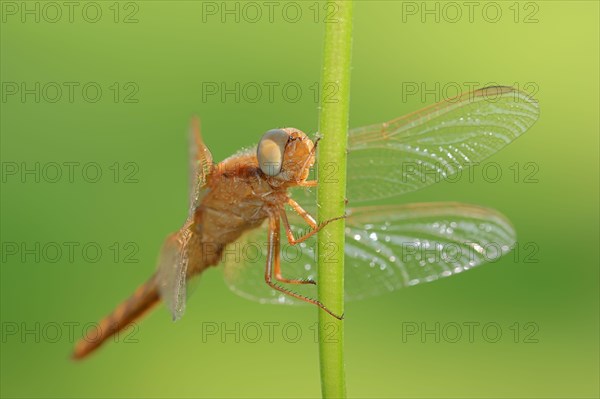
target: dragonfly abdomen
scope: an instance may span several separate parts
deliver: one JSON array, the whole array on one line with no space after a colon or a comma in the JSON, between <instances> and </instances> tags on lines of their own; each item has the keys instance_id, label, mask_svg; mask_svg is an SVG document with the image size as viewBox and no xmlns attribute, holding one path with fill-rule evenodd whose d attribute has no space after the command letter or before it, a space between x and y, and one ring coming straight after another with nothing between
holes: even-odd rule
<instances>
[{"instance_id":1,"label":"dragonfly abdomen","mask_svg":"<svg viewBox=\"0 0 600 399\"><path fill-rule=\"evenodd\" d=\"M147 282L139 287L132 296L123 302L110 314L103 319L92 329L88 330L87 335L77 343L73 355L73 359L82 359L98 348L109 338L130 325L147 311L151 309L160 299L154 274Z\"/></svg>"}]
</instances>

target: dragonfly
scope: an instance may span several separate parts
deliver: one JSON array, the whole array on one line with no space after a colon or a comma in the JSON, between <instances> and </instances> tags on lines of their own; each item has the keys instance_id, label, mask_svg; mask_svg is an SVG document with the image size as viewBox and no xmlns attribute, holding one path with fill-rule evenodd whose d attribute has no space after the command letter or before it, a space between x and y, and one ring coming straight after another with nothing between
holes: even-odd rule
<instances>
[{"instance_id":1,"label":"dragonfly","mask_svg":"<svg viewBox=\"0 0 600 399\"><path fill-rule=\"evenodd\" d=\"M325 226L345 217L345 295L348 300L367 298L460 273L506 254L516 242L516 230L504 215L494 210L474 205L450 202L385 205L360 205L406 194L451 177L490 156L527 131L539 117L538 102L526 93L507 86L495 86L468 92L391 121L353 129L348 132L347 179L347 214L317 224L315 188L330 176L313 177L319 138L312 140L297 128L283 128L266 131L255 148L243 150L216 164L202 138L198 120L193 119L190 130L190 192L188 216L182 228L166 238L160 253L156 272L125 301L87 333L75 346L73 358L82 360L110 337L128 326L162 300L175 321L185 313L189 282L208 268L222 264L225 280L232 291L246 298L264 303L289 304L309 303L318 306L336 318L342 318L316 299L316 233Z\"/></svg>"}]
</instances>

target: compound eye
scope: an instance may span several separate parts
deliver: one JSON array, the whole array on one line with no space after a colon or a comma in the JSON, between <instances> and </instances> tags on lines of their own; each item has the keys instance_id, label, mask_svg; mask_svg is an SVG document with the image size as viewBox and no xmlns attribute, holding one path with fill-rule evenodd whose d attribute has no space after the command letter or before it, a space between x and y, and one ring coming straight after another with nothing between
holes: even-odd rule
<instances>
[{"instance_id":1,"label":"compound eye","mask_svg":"<svg viewBox=\"0 0 600 399\"><path fill-rule=\"evenodd\" d=\"M268 176L277 176L281 171L283 160L283 155L290 136L288 133L280 129L274 129L266 132L261 139L258 145L257 152L257 157L260 169Z\"/></svg>"}]
</instances>

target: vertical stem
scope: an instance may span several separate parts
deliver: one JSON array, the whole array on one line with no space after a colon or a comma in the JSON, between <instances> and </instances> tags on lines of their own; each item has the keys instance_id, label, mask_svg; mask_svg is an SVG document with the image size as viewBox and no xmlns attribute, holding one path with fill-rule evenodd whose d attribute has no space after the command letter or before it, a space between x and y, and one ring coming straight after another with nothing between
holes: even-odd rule
<instances>
[{"instance_id":1,"label":"vertical stem","mask_svg":"<svg viewBox=\"0 0 600 399\"><path fill-rule=\"evenodd\" d=\"M327 14L324 53L324 63L321 81L321 110L319 130L322 139L319 145L319 156L318 169L319 183L317 192L319 222L343 215L345 211L346 167L346 153L349 109L349 94L352 22L352 9L353 5L351 0L328 0L325 10ZM344 311L344 232L345 224L343 219L329 225L318 233L318 271L319 281L318 288L319 300L336 314L342 315ZM322 393L324 398L346 398L343 344L343 321L337 319L319 309L319 345Z\"/></svg>"}]
</instances>

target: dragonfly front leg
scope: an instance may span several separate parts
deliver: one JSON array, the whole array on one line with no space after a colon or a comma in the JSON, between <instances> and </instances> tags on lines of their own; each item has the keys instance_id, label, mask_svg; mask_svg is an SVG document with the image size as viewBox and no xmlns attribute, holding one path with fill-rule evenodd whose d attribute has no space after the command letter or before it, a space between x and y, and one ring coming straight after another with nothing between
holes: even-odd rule
<instances>
[{"instance_id":1,"label":"dragonfly front leg","mask_svg":"<svg viewBox=\"0 0 600 399\"><path fill-rule=\"evenodd\" d=\"M305 234L295 239L284 209L281 210L281 217L284 222L284 226L286 231L286 235L290 244L291 245L295 245L304 241L311 237L331 222L345 218L345 216L336 217L328 220L318 225L313 217L297 203L289 197L288 204L311 226L311 230Z\"/></svg>"},{"instance_id":2,"label":"dragonfly front leg","mask_svg":"<svg viewBox=\"0 0 600 399\"><path fill-rule=\"evenodd\" d=\"M313 229L316 229L318 225L315 219L295 201L291 198L288 198L287 202L297 214L303 218Z\"/></svg>"},{"instance_id":3,"label":"dragonfly front leg","mask_svg":"<svg viewBox=\"0 0 600 399\"><path fill-rule=\"evenodd\" d=\"M335 314L320 302L289 290L282 287L273 282L273 270L277 275L277 271L280 271L280 227L279 218L276 214L269 218L269 226L267 252L267 260L265 272L265 281L270 287L285 294L298 299L317 306L336 318L340 320L344 317Z\"/></svg>"},{"instance_id":4,"label":"dragonfly front leg","mask_svg":"<svg viewBox=\"0 0 600 399\"><path fill-rule=\"evenodd\" d=\"M297 185L301 187L315 187L318 185L318 181L316 180L306 180L304 181L297 184Z\"/></svg>"}]
</instances>

